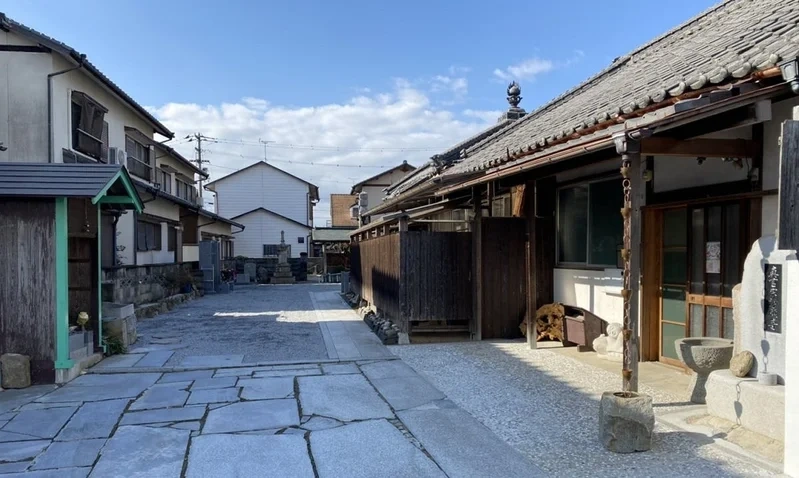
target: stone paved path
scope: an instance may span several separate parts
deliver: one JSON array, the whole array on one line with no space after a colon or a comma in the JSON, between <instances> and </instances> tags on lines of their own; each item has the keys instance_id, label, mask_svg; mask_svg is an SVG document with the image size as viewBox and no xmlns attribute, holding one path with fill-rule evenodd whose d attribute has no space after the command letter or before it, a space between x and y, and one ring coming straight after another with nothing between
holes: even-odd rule
<instances>
[{"instance_id":1,"label":"stone paved path","mask_svg":"<svg viewBox=\"0 0 799 478\"><path fill-rule=\"evenodd\" d=\"M247 361L259 344L248 343L239 349L232 340L226 349L212 354L206 344L195 342L193 347L171 348L186 344L147 344L134 353L109 360L63 387L39 386L0 393L0 476L19 476L31 478L114 477L381 477L385 476L436 477L543 476L539 469L389 352L329 287L290 286L278 294L294 305L305 298L317 307L310 311L327 359L271 364ZM192 310L207 309L203 314L222 312L226 298L208 297L192 302ZM248 308L257 313L257 294L269 295L274 289L260 288L241 295L250 301ZM290 305L274 301L272 309L280 312ZM175 366L176 351L183 350ZM249 340L245 330L240 339Z\"/></svg>"}]
</instances>

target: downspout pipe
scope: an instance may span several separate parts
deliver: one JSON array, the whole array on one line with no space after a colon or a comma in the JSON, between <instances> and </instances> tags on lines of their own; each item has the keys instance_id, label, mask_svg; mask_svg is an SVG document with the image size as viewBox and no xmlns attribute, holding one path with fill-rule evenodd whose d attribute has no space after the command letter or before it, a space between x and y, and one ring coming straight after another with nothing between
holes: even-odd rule
<instances>
[{"instance_id":1,"label":"downspout pipe","mask_svg":"<svg viewBox=\"0 0 799 478\"><path fill-rule=\"evenodd\" d=\"M86 59L86 54L81 54L78 59L78 63L76 66L60 71L48 74L47 76L48 98L48 151L49 157L48 159L50 163L55 163L54 141L53 120L53 78L82 68Z\"/></svg>"}]
</instances>

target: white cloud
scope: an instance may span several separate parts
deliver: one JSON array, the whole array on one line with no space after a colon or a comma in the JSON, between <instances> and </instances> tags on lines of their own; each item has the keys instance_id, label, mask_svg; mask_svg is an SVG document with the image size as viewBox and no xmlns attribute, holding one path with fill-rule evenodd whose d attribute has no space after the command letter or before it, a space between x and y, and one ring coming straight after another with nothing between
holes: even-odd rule
<instances>
[{"instance_id":1,"label":"white cloud","mask_svg":"<svg viewBox=\"0 0 799 478\"><path fill-rule=\"evenodd\" d=\"M435 92L442 91L448 91L457 97L462 98L468 93L468 80L463 77L453 77L441 75L437 75L431 79L431 91Z\"/></svg>"},{"instance_id":2,"label":"white cloud","mask_svg":"<svg viewBox=\"0 0 799 478\"><path fill-rule=\"evenodd\" d=\"M264 158L264 146L258 143L260 139L274 141L267 149L267 157L276 166L319 186L321 199L314 212L317 224L324 226L329 216L329 194L334 193L348 193L351 185L380 171L376 166L392 167L404 160L419 166L431 156L472 135L495 121L498 113L466 115L466 120L460 119L451 111L435 107L429 95L406 80L397 78L391 91L381 92L364 91L344 103L302 107L281 106L259 98L245 98L239 102L214 105L204 105L189 103L170 103L149 109L175 133L178 139L198 130L209 137L238 140L253 144L207 142L203 144L204 158L210 160L211 179L216 179ZM179 143L174 146L189 159L194 157L194 143ZM467 87L450 77L449 91L461 91ZM291 147L285 145L314 145L322 147L314 149ZM398 151L402 149L434 148L429 151ZM344 165L359 165L363 167L344 167Z\"/></svg>"},{"instance_id":3,"label":"white cloud","mask_svg":"<svg viewBox=\"0 0 799 478\"><path fill-rule=\"evenodd\" d=\"M453 65L449 67L448 71L450 76L457 76L464 75L472 71L473 70L469 67L456 65Z\"/></svg>"},{"instance_id":4,"label":"white cloud","mask_svg":"<svg viewBox=\"0 0 799 478\"><path fill-rule=\"evenodd\" d=\"M486 123L496 122L498 118L502 115L502 111L498 110L477 110L467 109L461 112L464 116L478 119Z\"/></svg>"},{"instance_id":5,"label":"white cloud","mask_svg":"<svg viewBox=\"0 0 799 478\"><path fill-rule=\"evenodd\" d=\"M498 68L493 71L494 75L498 78L505 81L518 80L530 80L541 74L546 73L552 70L557 66L550 60L535 57L526 60L514 65L509 66L503 70Z\"/></svg>"}]
</instances>

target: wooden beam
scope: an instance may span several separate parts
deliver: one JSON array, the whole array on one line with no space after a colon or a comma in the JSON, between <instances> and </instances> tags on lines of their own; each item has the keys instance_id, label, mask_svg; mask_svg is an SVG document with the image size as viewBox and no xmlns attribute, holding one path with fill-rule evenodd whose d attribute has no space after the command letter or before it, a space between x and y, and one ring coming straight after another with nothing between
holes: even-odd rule
<instances>
[{"instance_id":1,"label":"wooden beam","mask_svg":"<svg viewBox=\"0 0 799 478\"><path fill-rule=\"evenodd\" d=\"M652 137L641 140L642 155L673 156L690 157L694 158L699 157L711 158L715 157L728 158L754 158L757 153L757 146L755 141L739 139L690 139L686 140L664 137Z\"/></svg>"},{"instance_id":2,"label":"wooden beam","mask_svg":"<svg viewBox=\"0 0 799 478\"><path fill-rule=\"evenodd\" d=\"M799 250L799 222L797 218L799 214L799 120L790 120L782 123L779 196L778 231L777 245L780 250ZM794 117L799 119L799 108L795 108Z\"/></svg>"}]
</instances>

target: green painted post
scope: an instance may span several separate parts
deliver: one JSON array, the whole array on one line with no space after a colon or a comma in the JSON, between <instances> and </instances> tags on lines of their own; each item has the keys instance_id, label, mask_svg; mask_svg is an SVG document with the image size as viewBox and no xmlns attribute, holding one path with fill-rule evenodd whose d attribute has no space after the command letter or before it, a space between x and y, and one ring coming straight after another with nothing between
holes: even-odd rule
<instances>
[{"instance_id":1,"label":"green painted post","mask_svg":"<svg viewBox=\"0 0 799 478\"><path fill-rule=\"evenodd\" d=\"M67 198L55 198L55 270L56 274L55 289L56 300L55 315L56 347L56 353L55 368L60 369L67 369L72 367L73 363L69 356L69 328L68 305L69 301L68 290L69 285L68 270L68 213Z\"/></svg>"},{"instance_id":2,"label":"green painted post","mask_svg":"<svg viewBox=\"0 0 799 478\"><path fill-rule=\"evenodd\" d=\"M97 251L97 303L97 318L98 344L102 349L105 354L106 351L106 346L103 339L102 318L102 241L101 230L102 226L101 217L101 207L99 203L96 207L97 211L97 239L96 243Z\"/></svg>"}]
</instances>

